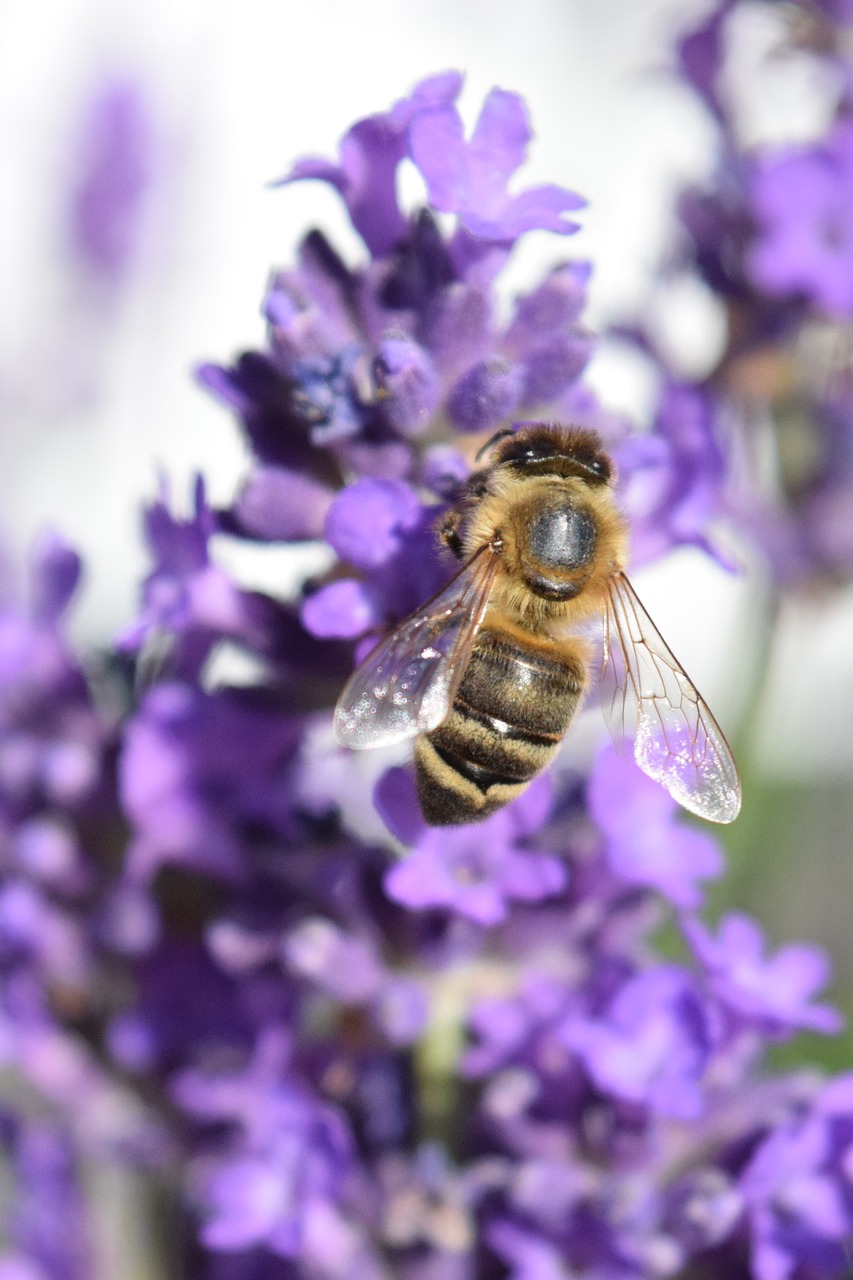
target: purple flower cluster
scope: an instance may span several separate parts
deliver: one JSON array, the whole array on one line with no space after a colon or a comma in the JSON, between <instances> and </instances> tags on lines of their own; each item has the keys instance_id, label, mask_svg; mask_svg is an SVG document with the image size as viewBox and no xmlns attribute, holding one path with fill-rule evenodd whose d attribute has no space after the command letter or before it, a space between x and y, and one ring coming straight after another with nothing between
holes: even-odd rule
<instances>
[{"instance_id":1,"label":"purple flower cluster","mask_svg":"<svg viewBox=\"0 0 853 1280\"><path fill-rule=\"evenodd\" d=\"M853 474L850 325L853 314L853 106L847 6L830 4L772 5L777 21L777 53L795 67L807 62L828 101L825 126L808 140L741 142L742 101L732 90L730 63L743 4L722 0L700 26L680 41L679 60L684 79L706 108L718 128L718 165L712 184L683 193L680 212L685 238L677 269L702 281L724 308L727 325L724 347L703 389L720 434L731 436L741 464L726 488L724 505L762 548L779 585L848 581L853 571Z\"/></svg>"},{"instance_id":2,"label":"purple flower cluster","mask_svg":"<svg viewBox=\"0 0 853 1280\"><path fill-rule=\"evenodd\" d=\"M430 78L388 112L356 123L342 140L339 161L303 160L282 181L321 179L338 190L369 256L350 267L317 231L305 237L295 268L274 273L264 304L269 345L200 377L239 416L253 459L231 505L214 511L199 480L189 515L176 514L165 487L144 518L152 563L138 614L109 655L83 670L66 644L63 621L81 570L75 554L54 537L37 548L26 606L7 600L0 613L0 1055L28 1096L5 1099L0 1134L17 1190L6 1211L1 1280L85 1280L94 1266L100 1209L86 1193L85 1164L129 1166L170 1189L179 1274L213 1280L632 1280L683 1274L763 1280L841 1280L853 1224L853 1081L806 1072L767 1074L765 1049L804 1028L831 1035L841 1018L819 998L828 976L824 955L806 943L770 950L753 920L731 913L712 928L702 921L703 885L723 868L716 840L684 822L666 793L607 748L585 778L557 769L478 827L428 829L418 813L411 773L394 758L364 765L332 742L329 710L354 657L447 578L433 533L437 514L469 472L474 451L495 428L529 415L597 425L621 463L624 492L646 559L684 542L709 547L707 522L723 510L727 460L716 433L714 389L668 379L654 428L642 437L604 413L580 380L594 343L581 321L589 266L563 261L499 320L500 272L517 241L531 229L569 234L579 197L555 186L509 191L531 135L521 99L500 89L490 94L469 140L457 109L459 75ZM216 562L220 539L289 544L325 539L336 561L296 602L245 589ZM430 205L411 214L398 203L395 175L405 159L420 172ZM714 63L701 33L684 62L709 96ZM656 937L665 919L680 939L681 959L665 959Z\"/></svg>"},{"instance_id":3,"label":"purple flower cluster","mask_svg":"<svg viewBox=\"0 0 853 1280\"><path fill-rule=\"evenodd\" d=\"M305 602L301 620L312 636L353 639L409 612L448 576L434 546L435 500L446 497L467 473L475 444L509 420L547 412L558 419L574 416L578 381L595 345L580 321L590 269L586 263L563 262L517 301L507 323L500 319L493 283L520 237L532 229L571 234L578 226L566 216L584 203L577 195L552 185L512 194L507 187L523 161L531 133L524 106L516 94L493 90L468 141L456 105L462 77L449 72L425 82L387 113L358 122L342 139L339 164L317 159L299 161L283 182L316 179L333 184L371 255L368 264L351 269L317 231L304 238L296 269L274 272L263 306L269 329L269 351L245 353L232 368L202 366L201 380L238 412L259 465L221 520L228 531L260 541L324 537L356 576L339 575ZM409 217L398 205L395 171L407 157L423 177L430 206ZM449 236L441 229L437 213L456 216Z\"/></svg>"},{"instance_id":4,"label":"purple flower cluster","mask_svg":"<svg viewBox=\"0 0 853 1280\"><path fill-rule=\"evenodd\" d=\"M4 1252L0 1259L2 1276L86 1278L92 1274L94 1237L79 1172L85 1160L108 1168L118 1162L153 1170L168 1158L170 1146L162 1119L102 1061L96 1041L80 1031L98 1019L109 990L108 964L101 931L110 911L109 888L97 859L120 855L124 832L111 795L111 760L115 753L117 724L111 697L96 705L85 674L66 641L63 623L81 573L80 557L56 535L44 535L34 549L22 602L10 590L0 606L0 993L0 1058L6 1078L19 1083L4 1092L0 1123L4 1154L15 1190L4 1202Z\"/></svg>"}]
</instances>

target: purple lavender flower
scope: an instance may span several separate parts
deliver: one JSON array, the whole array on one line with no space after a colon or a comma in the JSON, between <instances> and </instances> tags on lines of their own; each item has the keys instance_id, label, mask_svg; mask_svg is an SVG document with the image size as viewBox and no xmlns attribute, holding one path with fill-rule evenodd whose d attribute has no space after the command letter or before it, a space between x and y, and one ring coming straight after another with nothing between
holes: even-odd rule
<instances>
[{"instance_id":1,"label":"purple lavender flower","mask_svg":"<svg viewBox=\"0 0 853 1280\"><path fill-rule=\"evenodd\" d=\"M391 620L409 613L442 584L448 572L439 560L433 531L434 511L422 504L413 488L402 481L365 478L346 488L331 505L326 520L326 537L343 562L363 571L363 579L340 578L306 599L301 618L313 635L351 637L373 630L383 630ZM413 583L411 568L413 562L423 564L429 576Z\"/></svg>"},{"instance_id":2,"label":"purple lavender flower","mask_svg":"<svg viewBox=\"0 0 853 1280\"><path fill-rule=\"evenodd\" d=\"M425 993L418 982L390 970L383 964L377 948L367 939L345 931L324 917L307 917L289 931L282 945L282 957L286 968L291 974L309 980L316 989L339 1004L364 1007L377 1028L391 1043L410 1044L424 1030L428 1009Z\"/></svg>"},{"instance_id":3,"label":"purple lavender flower","mask_svg":"<svg viewBox=\"0 0 853 1280\"><path fill-rule=\"evenodd\" d=\"M283 182L312 178L330 182L343 196L353 225L359 231L372 254L382 256L392 251L405 232L406 224L396 198L396 169L408 150L407 133L413 119L419 111L429 111L447 103L453 103L461 90L463 77L457 72L447 72L422 81L409 97L398 102L389 112L360 121L350 129L341 142L341 162L339 166L320 159L304 159L296 164Z\"/></svg>"},{"instance_id":4,"label":"purple lavender flower","mask_svg":"<svg viewBox=\"0 0 853 1280\"><path fill-rule=\"evenodd\" d=\"M4 807L17 818L26 816L45 804L61 806L83 803L97 786L104 729L92 710L82 672L64 637L64 617L82 571L78 555L55 535L45 535L35 544L32 560L27 608L10 605L0 610L0 794Z\"/></svg>"},{"instance_id":5,"label":"purple lavender flower","mask_svg":"<svg viewBox=\"0 0 853 1280\"><path fill-rule=\"evenodd\" d=\"M362 767L331 741L330 708L357 653L444 583L451 569L434 525L467 477L482 435L528 414L597 424L618 460L642 560L684 543L711 548L707 525L729 507L719 385L678 380L661 363L661 407L646 435L606 412L580 380L595 343L582 323L590 265L563 261L504 310L495 291L510 249L530 229L569 233L579 197L551 185L511 192L531 134L517 95L494 89L468 139L456 107L462 77L446 72L346 133L338 162L299 161L284 181L319 178L338 189L369 258L350 267L316 231L305 238L295 265L273 273L264 303L269 345L200 377L241 419L253 459L230 504L212 511L199 480L189 517L173 512L165 489L144 518L152 565L135 618L110 659L84 671L63 634L80 560L56 537L39 545L26 607L3 604L0 627L0 1061L50 1118L25 1116L11 1088L1 1129L17 1186L0 1275L33 1280L86 1273L91 1226L76 1161L122 1161L144 1178L165 1171L191 1274L214 1280L455 1280L508 1275L520 1280L642 1280L679 1274L783 1280L840 1280L850 1222L851 1081L763 1070L764 1045L802 1027L832 1033L839 1019L815 998L827 976L822 954L802 943L767 955L757 924L729 914L713 932L691 914L722 861L714 840L678 819L671 798L608 748L586 778L557 769L479 827L428 829L418 812L411 773L393 758ZM325 540L336 562L296 600L246 590L216 562L219 539L265 544ZM727 254L710 229L705 263L725 264L727 297L744 305L750 343L800 322L803 300L786 300L782 328L770 326L746 267L746 199L727 226ZM727 0L681 48L688 75L725 126L722 25L737 0ZM396 171L405 158L419 166L431 205L410 215L397 200ZM671 910L692 952L691 966L662 958L656 931ZM236 649L251 662L238 687L225 661Z\"/></svg>"},{"instance_id":6,"label":"purple lavender flower","mask_svg":"<svg viewBox=\"0 0 853 1280\"><path fill-rule=\"evenodd\" d=\"M355 1164L348 1130L332 1109L321 1105L282 1073L286 1063L286 1040L271 1028L260 1042L257 1054L242 1074L219 1076L196 1070L183 1073L174 1084L177 1103L204 1124L230 1123L235 1130L220 1158L199 1161L195 1179L206 1219L201 1240L214 1250L241 1251L263 1244L275 1255L300 1261L304 1267L337 1276L380 1276L381 1270L361 1224L346 1202Z\"/></svg>"},{"instance_id":7,"label":"purple lavender flower","mask_svg":"<svg viewBox=\"0 0 853 1280\"><path fill-rule=\"evenodd\" d=\"M713 1043L707 1014L693 985L677 967L661 966L638 975L626 984L609 1006L590 1019L574 1018L567 1023L562 1038L579 1056L594 1082L606 1093L631 1102L642 1103L663 1114L688 1118L698 1115L703 1108L701 1079L710 1058Z\"/></svg>"},{"instance_id":8,"label":"purple lavender flower","mask_svg":"<svg viewBox=\"0 0 853 1280\"><path fill-rule=\"evenodd\" d=\"M707 523L725 511L727 468L716 391L663 375L660 413L644 438L608 417L579 381L595 344L582 323L589 265L563 262L518 300L502 324L493 289L512 244L532 228L568 233L578 198L553 186L509 193L531 133L520 99L494 90L468 140L455 105L462 79L450 73L426 81L388 112L357 123L343 140L339 162L300 161L283 180L322 179L339 191L370 258L350 267L318 232L305 237L295 266L274 272L264 304L269 347L202 370L202 380L240 416L255 462L230 508L212 515L200 497L189 523L158 509L148 524L157 559L134 644L159 629L175 633L172 676L147 694L125 725L119 793L133 829L123 888L143 891L158 926L134 961L139 997L111 1026L110 1046L124 1066L160 1079L192 1123L184 1148L203 1249L233 1259L238 1274L266 1274L270 1260L291 1275L435 1277L491 1274L497 1263L515 1277L668 1275L700 1264L712 1275L740 1275L750 1245L763 1260L780 1233L776 1202L753 1163L821 1095L813 1079L761 1080L758 1046L797 1025L833 1029L833 1013L809 1002L824 976L815 952L788 949L767 962L747 922L735 956L685 912L700 903L700 882L720 873L717 844L676 818L674 803L638 771L604 751L586 788L546 777L481 827L438 834L422 824L407 769L385 769L373 796L388 833L363 821L362 779L326 744L327 716L305 716L326 644L359 641L358 650L438 588L451 571L438 550L433 526L467 473L479 436L522 416L578 416L599 425L617 455L642 560L684 543L711 549ZM248 596L214 567L209 548L213 530L260 542L324 537L338 562L301 600L301 630L281 603ZM168 863L211 880L224 896L206 906L191 944L177 948L160 875ZM204 690L205 661L221 640L238 641L266 663L254 690ZM691 75L719 113L720 12L700 42L684 48ZM653 939L662 897L678 909L696 968L660 960ZM397 200L396 172L407 157L423 175L431 208L408 215ZM840 1224L817 1189L803 1214L810 1231L837 1241ZM192 1014L169 993L173 976L198 993ZM816 1159L804 1147L790 1161L810 1178ZM417 1146L417 1135L438 1131L449 1141ZM742 234L738 287L747 287ZM433 212L455 218L446 234ZM789 1257L811 1257L794 1241Z\"/></svg>"},{"instance_id":9,"label":"purple lavender flower","mask_svg":"<svg viewBox=\"0 0 853 1280\"><path fill-rule=\"evenodd\" d=\"M400 100L389 113L359 122L342 140L340 167L317 160L301 160L283 181L317 178L330 182L343 194L353 224L375 257L386 256L405 237L406 221L396 201L395 178L397 165L408 154L424 177L433 209L458 214L461 226L476 240L510 246L523 232L540 227L565 234L578 228L562 215L583 206L580 197L555 186L533 188L515 198L507 195L507 183L524 159L531 132L523 102L516 94L494 89L486 100L470 143L464 142L462 121L454 105L463 84L459 73L449 72L421 82L408 99Z\"/></svg>"},{"instance_id":10,"label":"purple lavender flower","mask_svg":"<svg viewBox=\"0 0 853 1280\"><path fill-rule=\"evenodd\" d=\"M820 1276L845 1275L849 1266L847 1248L853 1224L850 1196L850 1171L844 1155L849 1151L853 1079L848 1074L830 1082L803 1114L795 1115L775 1129L757 1149L742 1175L740 1188L748 1206L753 1239L752 1252L753 1274L760 1280L782 1280L807 1271Z\"/></svg>"},{"instance_id":11,"label":"purple lavender flower","mask_svg":"<svg viewBox=\"0 0 853 1280\"><path fill-rule=\"evenodd\" d=\"M151 689L134 720L127 725L119 775L123 808L135 832L127 853L127 867L132 879L148 881L162 864L176 861L235 881L247 874L245 830L250 826L274 839L288 830L291 811L283 782L299 741L299 723L256 705L232 691L208 696L186 684L162 683Z\"/></svg>"},{"instance_id":12,"label":"purple lavender flower","mask_svg":"<svg viewBox=\"0 0 853 1280\"><path fill-rule=\"evenodd\" d=\"M525 848L523 842L539 828L548 809L550 788L548 778L538 778L521 798L477 827L461 827L443 831L423 827L406 858L390 869L385 879L385 890L392 899L414 909L447 908L484 926L506 919L511 902L534 902L558 893L567 883L567 870L552 853ZM406 807L410 813L415 806L413 782L409 782L412 790Z\"/></svg>"},{"instance_id":13,"label":"purple lavender flower","mask_svg":"<svg viewBox=\"0 0 853 1280\"><path fill-rule=\"evenodd\" d=\"M503 331L497 324L490 283L516 240L529 230L546 228L564 235L578 228L563 215L583 202L557 187L535 188L513 197L506 185L524 157L531 131L518 96L498 90L489 97L470 143L465 141L455 104L462 78L452 72L425 81L387 113L357 123L342 142L340 165L313 159L297 163L284 181L320 178L338 189L372 256L366 267L350 269L316 231L304 240L296 268L275 273L263 307L270 326L270 354L246 353L231 371L203 366L202 381L238 409L260 462L277 468L274 492L305 515L303 528L312 528L324 494L303 491L305 483L341 483L341 466L380 483L417 480L419 458L412 445L443 412L461 432L483 432L558 400L575 384L591 354L592 340L579 323L586 269L563 265L534 293L519 301L514 317ZM309 606L306 622L318 635L355 635L388 619L354 589L336 586L324 618L325 598ZM396 199L396 169L407 156L422 170L433 208L457 215L457 231L445 240L429 209L408 218ZM224 520L238 530L274 535L277 517L264 513L249 524L245 497ZM248 479L248 495L263 491L260 480ZM331 455L323 458L310 444L330 447ZM406 554L420 559L424 549L418 544Z\"/></svg>"},{"instance_id":14,"label":"purple lavender flower","mask_svg":"<svg viewBox=\"0 0 853 1280\"><path fill-rule=\"evenodd\" d=\"M808 57L826 98L827 125L809 140L766 140L748 149L742 144L743 103L732 87L732 68L742 33L737 20L742 4L723 0L680 42L680 63L686 79L712 114L719 140L717 170L705 188L685 191L679 204L687 242L668 269L696 275L723 306L728 328L716 369L692 392L701 394L717 442L728 440L737 465L729 468L728 485L699 491L697 513L712 514L706 499L714 499L717 515L730 514L764 550L779 585L788 588L817 578L830 584L849 579L853 560L846 509L851 489L847 447L838 452L839 436L849 440L849 360L839 347L833 326L850 314L851 257L848 241L851 136L849 51L845 48L844 17L838 6L794 5L785 36L793 53Z\"/></svg>"},{"instance_id":15,"label":"purple lavender flower","mask_svg":"<svg viewBox=\"0 0 853 1280\"><path fill-rule=\"evenodd\" d=\"M787 148L776 154L766 152L757 159L751 184L751 199L759 231L746 263L752 279L771 294L802 294L831 316L849 316L853 310L853 221L851 210L853 187L853 125L842 119L827 139L814 147Z\"/></svg>"},{"instance_id":16,"label":"purple lavender flower","mask_svg":"<svg viewBox=\"0 0 853 1280\"><path fill-rule=\"evenodd\" d=\"M716 939L699 920L684 920L684 931L720 1000L741 1018L746 1017L752 1025L763 1022L769 1034L789 1034L800 1026L831 1034L841 1028L842 1021L835 1010L827 1006L808 1003L813 994L827 983L829 975L828 959L820 949L809 944L787 945L772 958L763 957L764 939L756 923L747 916L733 912L722 919Z\"/></svg>"},{"instance_id":17,"label":"purple lavender flower","mask_svg":"<svg viewBox=\"0 0 853 1280\"><path fill-rule=\"evenodd\" d=\"M278 466L259 466L247 478L230 512L226 527L229 531L262 541L306 541L322 537L325 518L334 495L328 486L295 470Z\"/></svg>"},{"instance_id":18,"label":"purple lavender flower","mask_svg":"<svg viewBox=\"0 0 853 1280\"><path fill-rule=\"evenodd\" d=\"M637 566L657 558L674 546L696 545L716 558L723 558L708 534L710 523L724 512L723 489L726 463L716 434L715 407L706 393L696 387L669 385L662 394L654 435L628 438L615 453L623 478L624 501L632 519L632 560Z\"/></svg>"},{"instance_id":19,"label":"purple lavender flower","mask_svg":"<svg viewBox=\"0 0 853 1280\"><path fill-rule=\"evenodd\" d=\"M104 85L89 106L80 145L79 167L70 212L70 235L81 260L94 272L105 279L115 279L126 267L138 245L143 200L153 175L154 141L150 108L138 86L126 81L115 80Z\"/></svg>"},{"instance_id":20,"label":"purple lavender flower","mask_svg":"<svg viewBox=\"0 0 853 1280\"><path fill-rule=\"evenodd\" d=\"M590 781L588 799L590 814L604 833L608 863L617 876L627 883L653 887L680 907L695 907L701 899L696 881L718 876L723 866L719 850L712 837L676 820L679 810L675 802L631 761L620 758L609 746L600 755Z\"/></svg>"},{"instance_id":21,"label":"purple lavender flower","mask_svg":"<svg viewBox=\"0 0 853 1280\"><path fill-rule=\"evenodd\" d=\"M224 637L241 642L256 650L269 646L268 634L275 611L268 600L240 589L209 557L209 542L215 530L215 517L206 502L203 481L196 479L193 516L185 520L171 515L165 494L145 512L145 533L157 565L143 586L143 610L133 626L120 638L120 645L131 653L142 649L146 642L161 640L170 644L168 671L196 676L216 643Z\"/></svg>"},{"instance_id":22,"label":"purple lavender flower","mask_svg":"<svg viewBox=\"0 0 853 1280\"><path fill-rule=\"evenodd\" d=\"M578 230L577 225L564 215L583 206L584 202L579 196L553 185L532 188L517 196L510 196L506 188L510 179L525 158L527 145L532 135L523 102L517 95L496 89L488 95L469 143L464 140L461 120L452 103L444 103L414 115L410 129L411 157L424 177L432 206L440 211L456 213L461 227L451 251L458 265L463 263L467 274L487 263L487 270L493 270L489 245L510 246L526 231L542 228L564 234Z\"/></svg>"},{"instance_id":23,"label":"purple lavender flower","mask_svg":"<svg viewBox=\"0 0 853 1280\"><path fill-rule=\"evenodd\" d=\"M717 83L723 60L723 38L727 19L735 4L735 0L720 0L710 11L704 23L678 41L677 52L680 68L685 79L701 97L711 111L723 121L725 118L725 109L720 98Z\"/></svg>"},{"instance_id":24,"label":"purple lavender flower","mask_svg":"<svg viewBox=\"0 0 853 1280\"><path fill-rule=\"evenodd\" d=\"M14 1172L17 1193L9 1206L3 1233L17 1251L0 1260L0 1274L13 1280L17 1273L24 1280L30 1277L53 1279L83 1280L90 1275L93 1263L91 1234L83 1188L73 1148L67 1135L46 1120L28 1122L21 1116L5 1113L0 1121L5 1158Z\"/></svg>"}]
</instances>

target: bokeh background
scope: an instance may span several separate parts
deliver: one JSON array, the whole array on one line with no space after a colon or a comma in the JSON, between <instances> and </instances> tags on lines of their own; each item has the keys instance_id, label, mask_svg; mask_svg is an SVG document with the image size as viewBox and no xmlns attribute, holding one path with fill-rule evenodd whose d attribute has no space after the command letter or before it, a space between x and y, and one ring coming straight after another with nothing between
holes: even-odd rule
<instances>
[{"instance_id":1,"label":"bokeh background","mask_svg":"<svg viewBox=\"0 0 853 1280\"><path fill-rule=\"evenodd\" d=\"M566 250L595 264L588 323L600 329L653 308L657 332L679 367L697 376L714 366L724 321L712 296L698 286L650 290L675 231L674 200L682 187L711 173L715 134L699 103L672 76L673 40L706 6L686 0L399 0L210 3L127 0L8 0L0 8L0 516L10 581L39 528L56 526L83 551L88 578L72 629L80 645L105 646L131 614L145 561L139 530L139 507L165 482L187 502L193 473L203 471L215 501L230 498L247 463L230 417L194 383L193 366L263 342L259 302L270 267L288 262L306 225L320 225L355 258L360 251L330 191L312 183L279 190L269 186L299 154L331 154L346 124L390 103L430 72L452 66L464 69L469 120L492 84L516 90L526 97L538 135L524 181L552 181L581 192L589 201L581 232L567 247L538 232L510 267L507 288L521 287ZM640 594L731 735L744 774L744 814L729 833L730 874L712 892L712 911L732 903L757 913L774 941L803 936L826 943L834 956L840 1005L853 1011L853 596L848 586L777 595L758 555L733 534L732 547L743 572L730 574L689 550L637 575ZM823 87L811 70L765 58L774 20L758 2L745 8L738 80L745 137L807 137L821 117ZM645 421L650 390L638 363L605 343L589 374L604 402ZM323 565L322 548L244 554L238 568L245 583L288 584ZM115 217L103 242L84 234L81 210L105 163L115 165ZM850 1041L799 1044L795 1052L850 1061Z\"/></svg>"}]
</instances>

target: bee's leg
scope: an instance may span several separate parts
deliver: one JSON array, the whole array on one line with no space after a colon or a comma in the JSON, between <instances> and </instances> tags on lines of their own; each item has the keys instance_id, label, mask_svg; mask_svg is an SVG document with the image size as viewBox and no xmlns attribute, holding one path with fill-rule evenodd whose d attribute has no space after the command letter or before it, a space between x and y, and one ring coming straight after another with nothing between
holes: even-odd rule
<instances>
[{"instance_id":1,"label":"bee's leg","mask_svg":"<svg viewBox=\"0 0 853 1280\"><path fill-rule=\"evenodd\" d=\"M439 536L459 560L464 559L464 550L459 531L461 520L461 513L456 509L450 509L443 518L439 527Z\"/></svg>"}]
</instances>

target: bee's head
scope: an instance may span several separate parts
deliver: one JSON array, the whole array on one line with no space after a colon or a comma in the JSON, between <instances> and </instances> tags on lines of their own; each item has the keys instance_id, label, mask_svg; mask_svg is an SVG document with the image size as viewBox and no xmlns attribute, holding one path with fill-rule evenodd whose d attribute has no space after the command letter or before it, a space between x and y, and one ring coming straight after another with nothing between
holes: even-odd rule
<instances>
[{"instance_id":1,"label":"bee's head","mask_svg":"<svg viewBox=\"0 0 853 1280\"><path fill-rule=\"evenodd\" d=\"M552 475L563 477L576 477L594 488L610 483L613 477L613 466L596 432L582 427L548 423L525 423L497 433L481 452L493 450L489 466L510 469L519 476Z\"/></svg>"},{"instance_id":2,"label":"bee's head","mask_svg":"<svg viewBox=\"0 0 853 1280\"><path fill-rule=\"evenodd\" d=\"M590 583L602 580L625 565L627 530L615 502L612 464L596 432L583 428L532 422L501 434L490 442L491 453L482 470L472 475L461 527L463 553L468 556L498 535L506 578L540 601L567 602L580 595Z\"/></svg>"}]
</instances>

